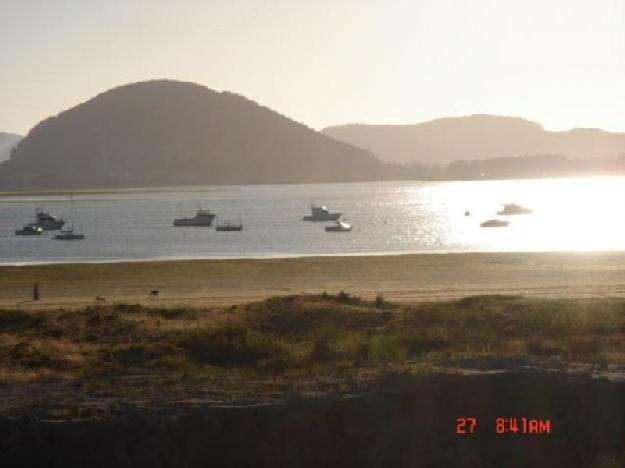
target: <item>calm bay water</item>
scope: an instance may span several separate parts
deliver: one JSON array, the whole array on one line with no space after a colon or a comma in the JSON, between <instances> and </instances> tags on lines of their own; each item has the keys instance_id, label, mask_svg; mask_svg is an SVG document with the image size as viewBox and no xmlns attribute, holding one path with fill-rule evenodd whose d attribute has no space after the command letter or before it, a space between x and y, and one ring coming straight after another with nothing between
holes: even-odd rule
<instances>
[{"instance_id":1,"label":"calm bay water","mask_svg":"<svg viewBox=\"0 0 625 468\"><path fill-rule=\"evenodd\" d=\"M34 220L34 209L39 207L65 218L72 218L68 195L0 197L0 263L95 261L134 259L238 257L457 251L625 250L625 177L608 178L506 181L446 182L389 182L260 186L228 186L189 190L150 192L130 192L74 195L77 226L87 237L84 241L66 242L52 240L52 235L39 237L15 236L14 229ZM173 227L173 218L193 215L199 206L213 210L223 219L242 220L246 229L241 232L216 232L213 228ZM326 233L323 228L327 223L301 222L313 202L344 213L346 220L354 226L352 233ZM517 203L535 210L529 215L502 217L495 215L503 203ZM480 222L491 218L507 219L511 224L505 228L480 228ZM463 216L468 209L472 216Z\"/></svg>"}]
</instances>

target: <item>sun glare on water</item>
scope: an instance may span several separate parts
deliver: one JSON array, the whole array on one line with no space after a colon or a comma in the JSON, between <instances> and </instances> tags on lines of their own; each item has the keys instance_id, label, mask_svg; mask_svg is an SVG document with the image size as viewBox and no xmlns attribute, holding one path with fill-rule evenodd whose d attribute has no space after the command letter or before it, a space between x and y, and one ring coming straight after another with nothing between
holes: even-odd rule
<instances>
[{"instance_id":1,"label":"sun glare on water","mask_svg":"<svg viewBox=\"0 0 625 468\"><path fill-rule=\"evenodd\" d=\"M473 246L479 249L509 251L551 251L572 250L576 251L621 250L625 247L625 177L597 177L568 179L503 181L457 182L430 185L418 190L425 192L425 197L415 191L414 195L427 201L433 214L440 218L446 218L446 222L438 223L446 231L441 234L450 245ZM515 203L534 210L531 214L508 216L497 215L505 203ZM509 226L502 228L481 228L480 223L490 219L509 220ZM470 211L470 216L464 216L465 211Z\"/></svg>"}]
</instances>

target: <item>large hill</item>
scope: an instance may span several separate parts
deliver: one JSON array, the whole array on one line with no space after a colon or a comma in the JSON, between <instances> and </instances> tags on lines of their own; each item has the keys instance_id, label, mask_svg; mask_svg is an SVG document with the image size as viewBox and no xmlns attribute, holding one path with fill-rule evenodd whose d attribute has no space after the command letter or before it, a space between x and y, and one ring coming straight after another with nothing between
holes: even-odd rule
<instances>
[{"instance_id":1,"label":"large hill","mask_svg":"<svg viewBox=\"0 0 625 468\"><path fill-rule=\"evenodd\" d=\"M217 92L196 84L164 80L125 85L105 92L88 101L38 123L18 145L11 160L0 164L0 190L219 184L238 184L370 180L379 178L386 166L366 151L324 135L239 95L227 92Z\"/></svg>"},{"instance_id":2,"label":"large hill","mask_svg":"<svg viewBox=\"0 0 625 468\"><path fill-rule=\"evenodd\" d=\"M528 155L559 154L571 158L614 158L625 153L625 133L611 133L595 129L575 129L565 132L553 132L544 130L540 124L519 118L484 115L474 115L465 117L444 118L414 125L375 125L357 124L328 127L322 132L339 140L370 150L374 155L387 162L445 165L458 160L467 160L516 157Z\"/></svg>"},{"instance_id":3,"label":"large hill","mask_svg":"<svg viewBox=\"0 0 625 468\"><path fill-rule=\"evenodd\" d=\"M10 133L0 132L0 162L10 159L11 150L22 138L22 136Z\"/></svg>"}]
</instances>

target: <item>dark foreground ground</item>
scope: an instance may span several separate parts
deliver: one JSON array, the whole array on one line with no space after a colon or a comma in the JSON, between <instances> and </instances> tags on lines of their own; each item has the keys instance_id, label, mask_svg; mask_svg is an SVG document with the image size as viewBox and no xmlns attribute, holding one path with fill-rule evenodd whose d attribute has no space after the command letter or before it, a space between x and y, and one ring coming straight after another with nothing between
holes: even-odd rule
<instances>
[{"instance_id":1,"label":"dark foreground ground","mask_svg":"<svg viewBox=\"0 0 625 468\"><path fill-rule=\"evenodd\" d=\"M625 384L533 370L519 370L502 373L484 373L474 376L437 374L417 376L399 375L384 377L374 388L359 394L289 399L263 404L203 406L178 404L175 411L140 411L136 409L106 419L43 420L39 419L5 419L0 422L0 454L3 467L205 467L209 466L248 467L595 467L622 467L625 460ZM549 419L551 432L540 434L496 434L495 419L509 416ZM456 435L457 417L472 416L477 418L475 434Z\"/></svg>"},{"instance_id":2,"label":"dark foreground ground","mask_svg":"<svg viewBox=\"0 0 625 468\"><path fill-rule=\"evenodd\" d=\"M478 296L453 301L406 304L387 302L382 296L370 301L342 293L280 297L237 306L194 308L172 308L119 303L75 309L0 310L0 467L9 467L388 467L579 467L606 468L625 467L625 301L618 299L544 299L513 296ZM517 418L518 432L496 433L496 418ZM549 421L539 432L523 434L522 418ZM474 434L457 434L458 418L477 418Z\"/></svg>"}]
</instances>

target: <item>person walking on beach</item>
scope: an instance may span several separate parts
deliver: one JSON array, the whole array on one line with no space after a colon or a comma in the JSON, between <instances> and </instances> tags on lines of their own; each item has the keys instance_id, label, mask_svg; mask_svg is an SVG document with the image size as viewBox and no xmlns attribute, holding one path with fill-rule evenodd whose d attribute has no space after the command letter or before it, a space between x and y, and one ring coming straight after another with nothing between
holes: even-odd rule
<instances>
[{"instance_id":1,"label":"person walking on beach","mask_svg":"<svg viewBox=\"0 0 625 468\"><path fill-rule=\"evenodd\" d=\"M39 284L40 283L35 283L33 286L33 301L37 301L40 299Z\"/></svg>"}]
</instances>

